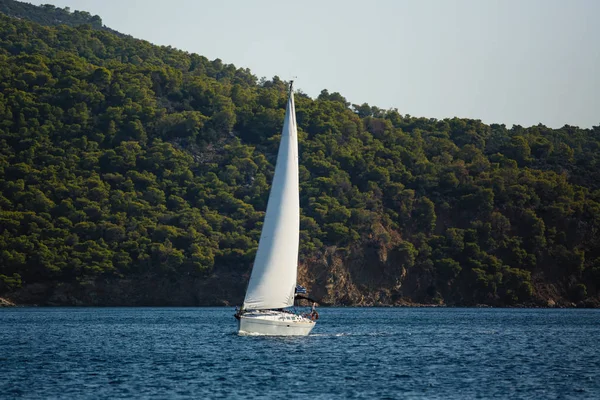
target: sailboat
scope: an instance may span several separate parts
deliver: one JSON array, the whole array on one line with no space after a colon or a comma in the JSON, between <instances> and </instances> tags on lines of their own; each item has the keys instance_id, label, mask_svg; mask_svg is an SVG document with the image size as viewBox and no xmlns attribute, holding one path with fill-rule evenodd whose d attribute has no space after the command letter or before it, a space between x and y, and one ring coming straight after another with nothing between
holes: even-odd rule
<instances>
[{"instance_id":1,"label":"sailboat","mask_svg":"<svg viewBox=\"0 0 600 400\"><path fill-rule=\"evenodd\" d=\"M300 219L298 158L298 143L292 80L290 87L284 122L276 164L275 171L260 239L244 301L242 306L235 315L238 322L238 333L243 334L273 335L280 336L306 336L314 328L318 314L314 308L311 313L302 315L285 310L293 305L296 297Z\"/></svg>"}]
</instances>

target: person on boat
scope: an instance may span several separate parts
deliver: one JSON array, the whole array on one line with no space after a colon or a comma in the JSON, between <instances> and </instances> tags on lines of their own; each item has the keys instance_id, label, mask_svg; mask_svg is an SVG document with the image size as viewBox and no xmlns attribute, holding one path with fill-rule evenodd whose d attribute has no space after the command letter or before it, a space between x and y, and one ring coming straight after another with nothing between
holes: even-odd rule
<instances>
[{"instance_id":1,"label":"person on boat","mask_svg":"<svg viewBox=\"0 0 600 400\"><path fill-rule=\"evenodd\" d=\"M313 301L310 315L310 319L314 321L318 320L319 316L318 312L316 310L317 303Z\"/></svg>"}]
</instances>

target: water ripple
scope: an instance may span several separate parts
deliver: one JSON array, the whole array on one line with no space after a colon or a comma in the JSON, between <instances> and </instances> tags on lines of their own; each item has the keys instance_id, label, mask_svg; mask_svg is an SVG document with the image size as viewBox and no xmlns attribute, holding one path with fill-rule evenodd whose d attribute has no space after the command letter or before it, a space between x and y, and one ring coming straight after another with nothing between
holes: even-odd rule
<instances>
[{"instance_id":1,"label":"water ripple","mask_svg":"<svg viewBox=\"0 0 600 400\"><path fill-rule=\"evenodd\" d=\"M128 308L110 309L22 308L0 310L0 398L91 398L140 398L349 399L421 399L515 398L520 399L594 399L600 392L600 312L595 310L397 309L322 309L319 322L309 337L281 338L237 335L231 308Z\"/></svg>"}]
</instances>

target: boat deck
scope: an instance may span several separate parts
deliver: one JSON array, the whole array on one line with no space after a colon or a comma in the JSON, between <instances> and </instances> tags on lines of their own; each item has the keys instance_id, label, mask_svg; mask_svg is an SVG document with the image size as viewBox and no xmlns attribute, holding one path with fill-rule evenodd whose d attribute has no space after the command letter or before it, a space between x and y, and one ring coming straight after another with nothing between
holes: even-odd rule
<instances>
[{"instance_id":1,"label":"boat deck","mask_svg":"<svg viewBox=\"0 0 600 400\"><path fill-rule=\"evenodd\" d=\"M254 311L249 311L244 313L241 317L273 321L284 322L307 323L312 324L314 322L304 316L285 311L265 310L258 310Z\"/></svg>"}]
</instances>

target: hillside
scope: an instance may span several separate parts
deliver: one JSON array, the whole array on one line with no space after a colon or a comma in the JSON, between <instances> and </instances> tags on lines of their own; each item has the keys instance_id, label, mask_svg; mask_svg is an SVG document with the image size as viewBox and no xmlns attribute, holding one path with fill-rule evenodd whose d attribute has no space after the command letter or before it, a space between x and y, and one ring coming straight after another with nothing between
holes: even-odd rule
<instances>
[{"instance_id":1,"label":"hillside","mask_svg":"<svg viewBox=\"0 0 600 400\"><path fill-rule=\"evenodd\" d=\"M25 19L40 24L49 26L62 25L66 25L74 27L82 25L90 25L93 29L104 30L120 36L126 36L103 25L102 20L99 16L91 14L85 11L71 11L68 7L64 8L56 7L50 4L45 4L41 6L35 6L29 3L12 0L0 0L0 13L19 19Z\"/></svg>"},{"instance_id":2,"label":"hillside","mask_svg":"<svg viewBox=\"0 0 600 400\"><path fill-rule=\"evenodd\" d=\"M0 14L0 295L20 304L155 305L237 304L241 301L259 238L284 112L287 83L276 77L260 80L247 69L109 32L99 23L48 26ZM351 104L340 94L323 90L316 100L297 92L296 105L300 136L302 218L300 281L324 303L355 305L428 303L454 305L598 305L600 282L600 126L589 129L487 125L478 120L416 118L398 111ZM54 25L56 9L36 6L35 21ZM16 3L2 0L2 7Z\"/></svg>"}]
</instances>

